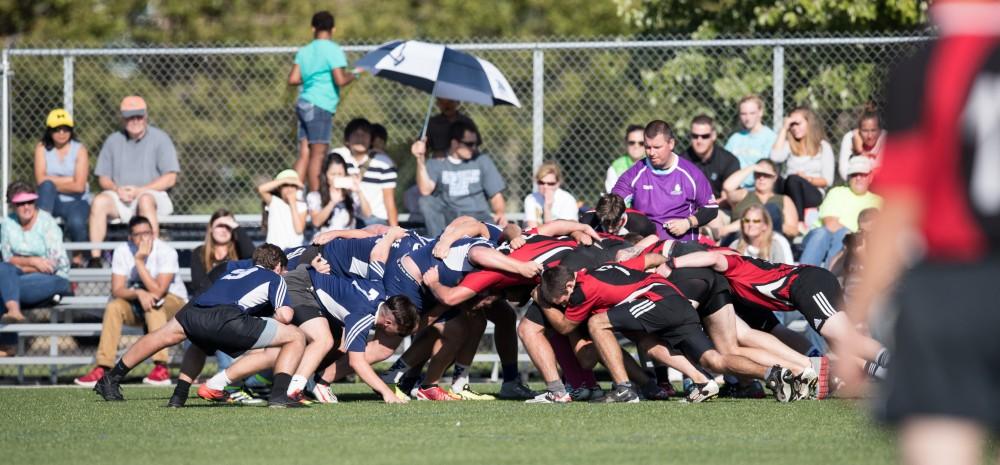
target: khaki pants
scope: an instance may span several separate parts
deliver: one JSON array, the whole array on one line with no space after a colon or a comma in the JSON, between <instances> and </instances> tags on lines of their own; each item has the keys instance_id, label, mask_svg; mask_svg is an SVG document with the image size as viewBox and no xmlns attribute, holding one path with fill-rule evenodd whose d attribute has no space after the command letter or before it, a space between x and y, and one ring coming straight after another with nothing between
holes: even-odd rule
<instances>
[{"instance_id":1,"label":"khaki pants","mask_svg":"<svg viewBox=\"0 0 1000 465\"><path fill-rule=\"evenodd\" d=\"M115 298L108 303L103 316L102 329L96 356L97 365L107 367L113 367L116 362L119 343L121 338L121 325L138 326L142 324L133 311L131 302L123 299ZM148 332L153 332L162 327L184 306L185 301L177 296L167 293L163 305L144 314L145 324ZM152 358L154 362L166 363L168 359L167 348L155 353Z\"/></svg>"}]
</instances>

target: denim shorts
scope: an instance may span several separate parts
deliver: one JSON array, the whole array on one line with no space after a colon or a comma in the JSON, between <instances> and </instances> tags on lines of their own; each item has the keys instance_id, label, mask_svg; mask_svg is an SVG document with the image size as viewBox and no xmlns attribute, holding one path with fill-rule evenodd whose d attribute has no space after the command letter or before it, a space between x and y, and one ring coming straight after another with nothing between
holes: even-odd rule
<instances>
[{"instance_id":1,"label":"denim shorts","mask_svg":"<svg viewBox=\"0 0 1000 465\"><path fill-rule=\"evenodd\" d=\"M298 140L307 139L309 144L328 144L331 142L332 124L333 113L327 111L305 100L299 99L296 103L296 112L298 123Z\"/></svg>"}]
</instances>

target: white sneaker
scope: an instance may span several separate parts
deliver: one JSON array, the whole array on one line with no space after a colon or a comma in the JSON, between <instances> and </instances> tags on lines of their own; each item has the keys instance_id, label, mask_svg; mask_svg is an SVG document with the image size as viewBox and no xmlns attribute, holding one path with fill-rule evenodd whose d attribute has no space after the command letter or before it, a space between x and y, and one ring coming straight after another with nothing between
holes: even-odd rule
<instances>
[{"instance_id":1,"label":"white sneaker","mask_svg":"<svg viewBox=\"0 0 1000 465\"><path fill-rule=\"evenodd\" d=\"M567 392L558 393L548 392L548 391L537 395L533 398L526 400L525 403L534 404L571 403L573 400Z\"/></svg>"},{"instance_id":2,"label":"white sneaker","mask_svg":"<svg viewBox=\"0 0 1000 465\"><path fill-rule=\"evenodd\" d=\"M317 383L310 391L316 402L322 404L331 404L338 403L338 399L335 394L333 394L330 386Z\"/></svg>"},{"instance_id":3,"label":"white sneaker","mask_svg":"<svg viewBox=\"0 0 1000 465\"><path fill-rule=\"evenodd\" d=\"M811 366L804 369L802 373L798 375L795 383L796 395L796 400L816 399L816 390L819 377L815 370Z\"/></svg>"},{"instance_id":4,"label":"white sneaker","mask_svg":"<svg viewBox=\"0 0 1000 465\"><path fill-rule=\"evenodd\" d=\"M715 380L710 380L703 384L692 383L688 390L685 400L690 403L701 403L712 399L718 396L719 392L719 387Z\"/></svg>"}]
</instances>

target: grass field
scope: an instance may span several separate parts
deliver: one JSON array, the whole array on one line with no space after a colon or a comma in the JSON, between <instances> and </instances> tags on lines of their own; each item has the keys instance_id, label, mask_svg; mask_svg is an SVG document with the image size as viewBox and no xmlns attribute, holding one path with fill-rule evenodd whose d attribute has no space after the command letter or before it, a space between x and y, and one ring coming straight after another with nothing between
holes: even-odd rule
<instances>
[{"instance_id":1,"label":"grass field","mask_svg":"<svg viewBox=\"0 0 1000 465\"><path fill-rule=\"evenodd\" d=\"M848 401L836 400L780 404L772 400L718 400L703 404L671 402L601 405L531 405L510 401L437 403L422 402L396 406L379 403L369 389L356 385L334 385L342 403L295 410L213 405L194 397L182 410L164 408L172 389L123 386L127 402L105 403L87 388L0 389L0 449L3 463L20 465L68 463L127 464L211 464L304 463L421 465L428 464L633 464L859 464L891 463L894 459L889 433L875 426ZM479 385L482 392L495 392L498 385Z\"/></svg>"}]
</instances>

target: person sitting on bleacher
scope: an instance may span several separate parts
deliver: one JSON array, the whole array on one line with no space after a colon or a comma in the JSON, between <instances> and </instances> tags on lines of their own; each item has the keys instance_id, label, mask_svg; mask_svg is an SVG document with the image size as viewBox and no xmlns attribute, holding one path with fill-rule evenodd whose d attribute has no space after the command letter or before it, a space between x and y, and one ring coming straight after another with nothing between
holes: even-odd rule
<instances>
[{"instance_id":1,"label":"person sitting on bleacher","mask_svg":"<svg viewBox=\"0 0 1000 465\"><path fill-rule=\"evenodd\" d=\"M206 233L204 243L193 250L191 258L191 287L192 295L196 296L211 286L213 281L209 275L213 268L220 264L233 260L246 259L251 258L255 247L247 232L237 223L232 213L225 209L219 209L212 214Z\"/></svg>"},{"instance_id":2,"label":"person sitting on bleacher","mask_svg":"<svg viewBox=\"0 0 1000 465\"><path fill-rule=\"evenodd\" d=\"M111 299L105 308L100 339L96 356L96 365L86 376L73 380L77 385L92 386L115 364L123 324L134 326L145 325L148 332L153 332L166 324L185 304L188 294L179 274L178 254L171 246L155 237L149 219L142 216L134 216L129 222L129 241L115 248L112 260L112 281ZM154 370L142 381L147 384L170 385L170 376L167 368L168 354L165 348L153 356Z\"/></svg>"}]
</instances>

